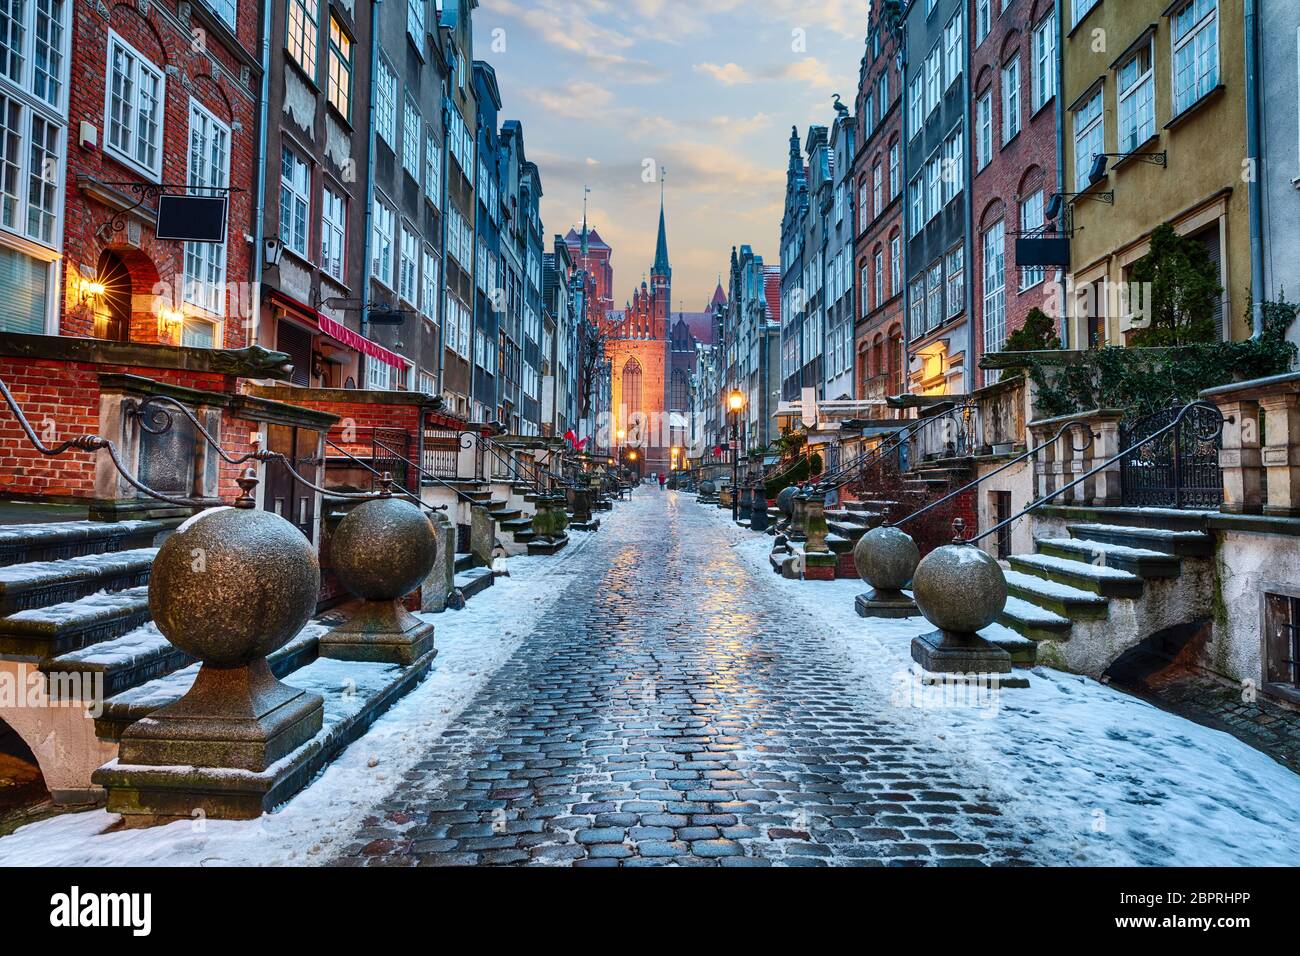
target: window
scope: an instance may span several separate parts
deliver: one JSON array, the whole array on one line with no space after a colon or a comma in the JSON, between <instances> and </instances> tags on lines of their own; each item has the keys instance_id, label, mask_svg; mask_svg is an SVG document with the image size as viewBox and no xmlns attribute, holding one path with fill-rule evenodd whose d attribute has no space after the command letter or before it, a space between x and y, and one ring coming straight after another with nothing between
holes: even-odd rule
<instances>
[{"instance_id":1,"label":"window","mask_svg":"<svg viewBox=\"0 0 1300 956\"><path fill-rule=\"evenodd\" d=\"M886 298L885 283L884 254L882 249L877 249L874 255L874 294L876 307L880 308Z\"/></svg>"},{"instance_id":2,"label":"window","mask_svg":"<svg viewBox=\"0 0 1300 956\"><path fill-rule=\"evenodd\" d=\"M944 35L945 45L945 87L949 87L960 77L962 70L962 14L959 10L952 18L946 26Z\"/></svg>"},{"instance_id":3,"label":"window","mask_svg":"<svg viewBox=\"0 0 1300 956\"><path fill-rule=\"evenodd\" d=\"M376 201L374 208L371 273L373 277L390 288L394 288L394 252L396 217L394 211L381 201Z\"/></svg>"},{"instance_id":4,"label":"window","mask_svg":"<svg viewBox=\"0 0 1300 956\"><path fill-rule=\"evenodd\" d=\"M991 6L992 0L976 0L975 9L975 41L976 47L987 37L991 28Z\"/></svg>"},{"instance_id":5,"label":"window","mask_svg":"<svg viewBox=\"0 0 1300 956\"><path fill-rule=\"evenodd\" d=\"M1217 0L1189 0L1173 17L1173 57L1174 115L1178 115L1218 85L1218 39Z\"/></svg>"},{"instance_id":6,"label":"window","mask_svg":"<svg viewBox=\"0 0 1300 956\"><path fill-rule=\"evenodd\" d=\"M1034 112L1042 108L1056 93L1057 73L1057 31L1055 14L1050 12L1033 31L1032 40L1033 68L1031 105Z\"/></svg>"},{"instance_id":7,"label":"window","mask_svg":"<svg viewBox=\"0 0 1300 956\"><path fill-rule=\"evenodd\" d=\"M959 245L948 253L946 257L947 279L947 314L949 318L961 313L965 309L964 292L964 247Z\"/></svg>"},{"instance_id":8,"label":"window","mask_svg":"<svg viewBox=\"0 0 1300 956\"><path fill-rule=\"evenodd\" d=\"M1148 41L1144 46L1133 54L1118 70L1119 110L1119 151L1127 153L1135 150L1154 135L1154 79L1152 42Z\"/></svg>"},{"instance_id":9,"label":"window","mask_svg":"<svg viewBox=\"0 0 1300 956\"><path fill-rule=\"evenodd\" d=\"M925 101L925 112L927 116L938 107L942 94L942 68L941 49L936 45L924 63L926 80Z\"/></svg>"},{"instance_id":10,"label":"window","mask_svg":"<svg viewBox=\"0 0 1300 956\"><path fill-rule=\"evenodd\" d=\"M425 32L425 0L407 0L407 31L416 44L417 49L423 52Z\"/></svg>"},{"instance_id":11,"label":"window","mask_svg":"<svg viewBox=\"0 0 1300 956\"><path fill-rule=\"evenodd\" d=\"M883 210L884 206L883 187L883 173L881 165L878 162L873 169L873 201L875 210Z\"/></svg>"},{"instance_id":12,"label":"window","mask_svg":"<svg viewBox=\"0 0 1300 956\"><path fill-rule=\"evenodd\" d=\"M919 74L909 85L909 102L908 131L909 139L914 138L920 131L923 119L924 99L924 90L922 82L922 78Z\"/></svg>"},{"instance_id":13,"label":"window","mask_svg":"<svg viewBox=\"0 0 1300 956\"><path fill-rule=\"evenodd\" d=\"M964 186L964 158L962 129L958 129L945 141L943 149L943 201L945 205L960 194Z\"/></svg>"},{"instance_id":14,"label":"window","mask_svg":"<svg viewBox=\"0 0 1300 956\"><path fill-rule=\"evenodd\" d=\"M983 234L983 310L984 350L985 354L1000 351L1005 339L1005 223L1000 220Z\"/></svg>"},{"instance_id":15,"label":"window","mask_svg":"<svg viewBox=\"0 0 1300 956\"><path fill-rule=\"evenodd\" d=\"M68 5L64 0L15 0L0 11L0 74L14 85L31 93L47 104L61 110L66 81L65 72L65 42L67 35L65 19ZM27 44L29 37L31 41L30 49Z\"/></svg>"},{"instance_id":16,"label":"window","mask_svg":"<svg viewBox=\"0 0 1300 956\"><path fill-rule=\"evenodd\" d=\"M891 145L889 154L890 174L890 198L898 196L900 192L901 172L900 145L896 142Z\"/></svg>"},{"instance_id":17,"label":"window","mask_svg":"<svg viewBox=\"0 0 1300 956\"><path fill-rule=\"evenodd\" d=\"M401 233L401 241L398 280L398 294L405 301L412 304L418 304L418 275L420 244L418 236L411 230L403 226Z\"/></svg>"},{"instance_id":18,"label":"window","mask_svg":"<svg viewBox=\"0 0 1300 956\"><path fill-rule=\"evenodd\" d=\"M423 123L416 101L408 94L405 100L403 122L402 167L409 174L418 185L420 178L420 166L421 132Z\"/></svg>"},{"instance_id":19,"label":"window","mask_svg":"<svg viewBox=\"0 0 1300 956\"><path fill-rule=\"evenodd\" d=\"M106 99L106 150L155 178L159 176L161 168L162 113L164 98L164 78L162 70L144 58L110 30L108 48L108 66L109 80Z\"/></svg>"},{"instance_id":20,"label":"window","mask_svg":"<svg viewBox=\"0 0 1300 956\"><path fill-rule=\"evenodd\" d=\"M1100 87L1091 98L1074 112L1074 145L1075 187L1078 192L1084 192L1090 185L1089 176L1095 157L1104 151L1103 139L1104 129L1102 104L1103 94Z\"/></svg>"},{"instance_id":21,"label":"window","mask_svg":"<svg viewBox=\"0 0 1300 956\"><path fill-rule=\"evenodd\" d=\"M440 205L441 179L441 151L435 138L433 125L429 124L426 129L425 138L425 195L437 209Z\"/></svg>"},{"instance_id":22,"label":"window","mask_svg":"<svg viewBox=\"0 0 1300 956\"><path fill-rule=\"evenodd\" d=\"M870 282L870 270L868 265L864 263L860 268L859 279L859 285L862 291L860 296L861 308L861 315L865 317L869 314L870 310L869 294Z\"/></svg>"},{"instance_id":23,"label":"window","mask_svg":"<svg viewBox=\"0 0 1300 956\"><path fill-rule=\"evenodd\" d=\"M235 0L205 0L207 6L228 26L234 31L237 21L236 17L237 13Z\"/></svg>"},{"instance_id":24,"label":"window","mask_svg":"<svg viewBox=\"0 0 1300 956\"><path fill-rule=\"evenodd\" d=\"M374 123L377 134L396 152L397 148L396 133L396 124L397 76L382 57L378 62L375 117Z\"/></svg>"},{"instance_id":25,"label":"window","mask_svg":"<svg viewBox=\"0 0 1300 956\"><path fill-rule=\"evenodd\" d=\"M937 152L927 163L925 169L927 200L927 221L937 216L943 207L943 193L942 158Z\"/></svg>"},{"instance_id":26,"label":"window","mask_svg":"<svg viewBox=\"0 0 1300 956\"><path fill-rule=\"evenodd\" d=\"M328 186L324 186L322 193L322 218L320 267L328 275L339 281L344 281L344 261L346 245L347 217L347 207L345 197Z\"/></svg>"},{"instance_id":27,"label":"window","mask_svg":"<svg viewBox=\"0 0 1300 956\"><path fill-rule=\"evenodd\" d=\"M978 98L976 105L975 134L975 150L976 170L981 170L991 162L993 149L992 134L992 93L991 89Z\"/></svg>"},{"instance_id":28,"label":"window","mask_svg":"<svg viewBox=\"0 0 1300 956\"><path fill-rule=\"evenodd\" d=\"M352 87L352 42L350 37L346 34L337 18L330 16L329 42L327 68L327 92L329 103L346 119L351 120L350 108Z\"/></svg>"},{"instance_id":29,"label":"window","mask_svg":"<svg viewBox=\"0 0 1300 956\"><path fill-rule=\"evenodd\" d=\"M1021 131L1021 102L1019 56L1018 54L1002 68L1002 141L1004 145L1009 142Z\"/></svg>"},{"instance_id":30,"label":"window","mask_svg":"<svg viewBox=\"0 0 1300 956\"><path fill-rule=\"evenodd\" d=\"M280 203L280 238L285 247L301 256L307 256L308 238L308 224L311 189L311 173L309 164L289 147L282 147L282 161Z\"/></svg>"},{"instance_id":31,"label":"window","mask_svg":"<svg viewBox=\"0 0 1300 956\"><path fill-rule=\"evenodd\" d=\"M871 210L870 205L867 200L867 184L865 179L859 184L858 203L858 227L859 231L865 230L871 219Z\"/></svg>"},{"instance_id":32,"label":"window","mask_svg":"<svg viewBox=\"0 0 1300 956\"><path fill-rule=\"evenodd\" d=\"M319 23L319 0L287 0L288 6L287 13L286 44L289 54L312 79L316 78L316 64Z\"/></svg>"},{"instance_id":33,"label":"window","mask_svg":"<svg viewBox=\"0 0 1300 956\"><path fill-rule=\"evenodd\" d=\"M1073 25L1077 25L1091 10L1100 0L1071 0L1073 12Z\"/></svg>"},{"instance_id":34,"label":"window","mask_svg":"<svg viewBox=\"0 0 1300 956\"><path fill-rule=\"evenodd\" d=\"M891 289L894 293L901 291L902 283L902 258L901 237L896 235L890 239Z\"/></svg>"},{"instance_id":35,"label":"window","mask_svg":"<svg viewBox=\"0 0 1300 956\"><path fill-rule=\"evenodd\" d=\"M1266 683L1292 688L1300 688L1300 598L1288 594L1264 593L1264 679Z\"/></svg>"},{"instance_id":36,"label":"window","mask_svg":"<svg viewBox=\"0 0 1300 956\"><path fill-rule=\"evenodd\" d=\"M911 284L909 292L909 320L911 324L913 338L920 338L927 330L925 326L925 293L924 274Z\"/></svg>"},{"instance_id":37,"label":"window","mask_svg":"<svg viewBox=\"0 0 1300 956\"><path fill-rule=\"evenodd\" d=\"M365 360L366 372L366 389L385 391L390 390L392 386L391 366L371 356L367 356Z\"/></svg>"},{"instance_id":38,"label":"window","mask_svg":"<svg viewBox=\"0 0 1300 956\"><path fill-rule=\"evenodd\" d=\"M222 195L212 191L229 186L230 129L196 102L192 101L190 111L188 175L187 182L188 191L195 195ZM184 248L184 278L183 297L185 301L216 314L225 314L226 247L224 242L186 242Z\"/></svg>"},{"instance_id":39,"label":"window","mask_svg":"<svg viewBox=\"0 0 1300 956\"><path fill-rule=\"evenodd\" d=\"M1020 228L1022 234L1034 233L1042 230L1045 221L1044 214L1044 191L1039 189L1023 201L1020 206ZM1019 291L1024 291L1045 281L1045 267L1020 268Z\"/></svg>"},{"instance_id":40,"label":"window","mask_svg":"<svg viewBox=\"0 0 1300 956\"><path fill-rule=\"evenodd\" d=\"M422 285L420 307L423 314L431 320L436 320L436 311L438 290L439 262L437 257L431 249L425 249L422 254Z\"/></svg>"},{"instance_id":41,"label":"window","mask_svg":"<svg viewBox=\"0 0 1300 956\"><path fill-rule=\"evenodd\" d=\"M921 232L925 224L925 193L923 187L922 179L919 175L910 185L911 199L911 213L912 235L915 236Z\"/></svg>"},{"instance_id":42,"label":"window","mask_svg":"<svg viewBox=\"0 0 1300 956\"><path fill-rule=\"evenodd\" d=\"M943 320L943 294L942 263L936 263L930 267L927 278L927 329L936 328Z\"/></svg>"}]
</instances>

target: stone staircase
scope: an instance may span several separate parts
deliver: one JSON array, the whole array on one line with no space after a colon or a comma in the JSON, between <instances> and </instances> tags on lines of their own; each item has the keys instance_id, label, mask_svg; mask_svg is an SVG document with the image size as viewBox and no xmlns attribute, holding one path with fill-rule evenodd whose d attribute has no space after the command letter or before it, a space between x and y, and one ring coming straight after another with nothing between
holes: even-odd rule
<instances>
[{"instance_id":1,"label":"stone staircase","mask_svg":"<svg viewBox=\"0 0 1300 956\"><path fill-rule=\"evenodd\" d=\"M1005 571L1009 596L999 623L1032 643L1015 655L1018 663L1042 662L1098 677L1120 654L1155 633L1207 615L1212 592L1210 560L1214 553L1214 536L1201 530L1177 530L1100 522L1066 523L1062 533L1040 533L1035 539L1035 553L1010 556Z\"/></svg>"}]
</instances>

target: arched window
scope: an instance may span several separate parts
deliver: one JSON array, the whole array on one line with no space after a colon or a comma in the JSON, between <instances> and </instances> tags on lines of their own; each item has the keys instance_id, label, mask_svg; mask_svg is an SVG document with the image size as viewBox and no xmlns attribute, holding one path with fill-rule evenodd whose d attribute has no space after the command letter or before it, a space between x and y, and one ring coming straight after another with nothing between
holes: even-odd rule
<instances>
[{"instance_id":1,"label":"arched window","mask_svg":"<svg viewBox=\"0 0 1300 956\"><path fill-rule=\"evenodd\" d=\"M670 393L670 409L674 411L684 411L688 409L688 381L685 372L681 369L674 369L671 374Z\"/></svg>"},{"instance_id":2,"label":"arched window","mask_svg":"<svg viewBox=\"0 0 1300 956\"><path fill-rule=\"evenodd\" d=\"M626 407L629 414L635 414L643 411L642 379L643 377L641 364L633 357L627 360L622 371L622 402Z\"/></svg>"}]
</instances>

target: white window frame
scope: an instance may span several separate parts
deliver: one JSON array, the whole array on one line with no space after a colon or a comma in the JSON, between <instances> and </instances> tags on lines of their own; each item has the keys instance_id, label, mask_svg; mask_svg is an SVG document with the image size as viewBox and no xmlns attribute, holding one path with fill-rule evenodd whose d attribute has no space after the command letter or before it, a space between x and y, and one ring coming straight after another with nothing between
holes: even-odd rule
<instances>
[{"instance_id":1,"label":"white window frame","mask_svg":"<svg viewBox=\"0 0 1300 956\"><path fill-rule=\"evenodd\" d=\"M1118 152L1127 153L1135 150L1155 134L1155 89L1154 38L1151 37L1116 68L1116 82L1118 101ZM1134 63L1139 63L1144 52L1148 60L1144 73L1135 73L1126 88L1126 72Z\"/></svg>"},{"instance_id":2,"label":"white window frame","mask_svg":"<svg viewBox=\"0 0 1300 956\"><path fill-rule=\"evenodd\" d=\"M419 185L421 173L421 156L423 121L417 102L408 90L403 103L402 167Z\"/></svg>"},{"instance_id":3,"label":"white window frame","mask_svg":"<svg viewBox=\"0 0 1300 956\"><path fill-rule=\"evenodd\" d=\"M341 191L335 190L328 182L322 186L321 216L320 269L328 276L341 283L345 282L346 270L348 210L348 197ZM336 269L330 265L336 263Z\"/></svg>"},{"instance_id":4,"label":"white window frame","mask_svg":"<svg viewBox=\"0 0 1300 956\"><path fill-rule=\"evenodd\" d=\"M148 178L156 182L160 180L162 164L166 106L166 72L114 31L109 29L107 47L104 121L104 150L113 158L144 174ZM113 55L115 47L120 47L128 54L132 62L130 79L133 95L129 104L131 121L125 128L132 149L124 149L113 142L112 102L113 98ZM154 117L156 127L151 145L154 158L152 166L141 161L133 154L139 143L140 75L147 72L158 83Z\"/></svg>"},{"instance_id":5,"label":"white window frame","mask_svg":"<svg viewBox=\"0 0 1300 956\"><path fill-rule=\"evenodd\" d=\"M945 205L959 196L964 188L964 161L963 130L959 127L945 141L943 147L943 201Z\"/></svg>"},{"instance_id":6,"label":"white window frame","mask_svg":"<svg viewBox=\"0 0 1300 956\"><path fill-rule=\"evenodd\" d=\"M947 318L953 318L965 309L964 288L965 275L964 268L964 245L959 245L945 253L945 293L947 304Z\"/></svg>"},{"instance_id":7,"label":"white window frame","mask_svg":"<svg viewBox=\"0 0 1300 956\"><path fill-rule=\"evenodd\" d=\"M1099 86L1086 102L1072 111L1075 175L1075 187L1078 192L1085 192L1089 186L1089 174L1096 155L1104 152L1105 114L1103 99L1104 89ZM1095 115L1090 116L1080 127L1080 118L1091 113L1094 105L1096 106ZM1089 153L1086 158L1081 153L1081 149L1088 149Z\"/></svg>"},{"instance_id":8,"label":"white window frame","mask_svg":"<svg viewBox=\"0 0 1300 956\"><path fill-rule=\"evenodd\" d=\"M425 155L424 159L425 171L424 194L436 209L440 208L441 198L441 161L442 151L435 137L433 124L426 124L424 143Z\"/></svg>"},{"instance_id":9,"label":"white window frame","mask_svg":"<svg viewBox=\"0 0 1300 956\"><path fill-rule=\"evenodd\" d=\"M1170 14L1171 50L1171 85L1173 100L1173 116L1179 116L1198 102L1218 85L1221 74L1221 38L1219 8L1219 0L1189 0ZM1195 71L1191 86L1180 89L1179 57L1190 47ZM1191 25L1186 34L1180 38L1177 34L1179 18L1190 8L1198 8L1201 3L1207 3L1206 12L1202 13ZM1200 62L1204 51L1199 49L1200 43L1211 30L1213 37L1213 71L1202 71ZM1202 88L1202 82L1207 76L1213 80Z\"/></svg>"},{"instance_id":10,"label":"white window frame","mask_svg":"<svg viewBox=\"0 0 1300 956\"><path fill-rule=\"evenodd\" d=\"M1021 235L1038 233L1045 224L1045 191L1041 188L1020 202L1020 231ZM1045 281L1046 275L1045 267L1019 267L1018 291L1023 292Z\"/></svg>"},{"instance_id":11,"label":"white window frame","mask_svg":"<svg viewBox=\"0 0 1300 956\"><path fill-rule=\"evenodd\" d=\"M372 241L372 253L370 267L371 276L389 289L396 291L396 285L394 277L397 264L397 216L395 210L380 199L376 199Z\"/></svg>"},{"instance_id":12,"label":"white window frame","mask_svg":"<svg viewBox=\"0 0 1300 956\"><path fill-rule=\"evenodd\" d=\"M311 78L315 81L319 65L319 57L321 14L321 0L286 0L286 24L285 47L290 58ZM295 37L295 27L302 26L300 19L310 26L310 30L303 28L301 38Z\"/></svg>"},{"instance_id":13,"label":"white window frame","mask_svg":"<svg viewBox=\"0 0 1300 956\"><path fill-rule=\"evenodd\" d=\"M950 88L962 74L963 64L963 31L962 27L964 11L960 9L953 16L945 28L944 35L945 59L945 70L944 83L945 89Z\"/></svg>"},{"instance_id":14,"label":"white window frame","mask_svg":"<svg viewBox=\"0 0 1300 956\"><path fill-rule=\"evenodd\" d=\"M187 190L199 195L225 195L209 191L229 188L231 151L233 144L231 127L192 97L190 101L187 160ZM225 316L226 292L227 249L225 239L218 243L185 242L183 253L183 301L216 315ZM208 130L224 137L225 148L216 182L211 182L208 169L211 145L205 136L201 170L194 169L194 138L196 131L196 121L204 123ZM208 276L193 274L193 266L208 272Z\"/></svg>"},{"instance_id":15,"label":"white window frame","mask_svg":"<svg viewBox=\"0 0 1300 956\"><path fill-rule=\"evenodd\" d=\"M982 312L984 353L988 354L1001 351L1006 339L1005 300L1005 245L1005 220L999 220L982 234L983 252L983 303Z\"/></svg>"},{"instance_id":16,"label":"white window frame","mask_svg":"<svg viewBox=\"0 0 1300 956\"><path fill-rule=\"evenodd\" d=\"M1002 146L1008 144L1021 132L1023 120L1020 75L1020 55L1018 51L1001 69L1002 111Z\"/></svg>"},{"instance_id":17,"label":"white window frame","mask_svg":"<svg viewBox=\"0 0 1300 956\"><path fill-rule=\"evenodd\" d=\"M281 153L280 198L280 222L279 237L285 249L307 260L311 234L313 172L311 162L289 144L283 143ZM303 222L301 242L297 242L292 218L286 223L285 210L286 191L290 199L292 212L294 203L301 203L303 210ZM286 154L292 157L295 163L294 173L300 168L306 171L306 188L301 188L292 179L286 179L284 171L284 159Z\"/></svg>"},{"instance_id":18,"label":"white window frame","mask_svg":"<svg viewBox=\"0 0 1300 956\"><path fill-rule=\"evenodd\" d=\"M384 140L395 153L398 148L397 137L397 119L398 79L396 73L383 57L379 57L376 75L376 100L374 126L377 135Z\"/></svg>"},{"instance_id":19,"label":"white window frame","mask_svg":"<svg viewBox=\"0 0 1300 956\"><path fill-rule=\"evenodd\" d=\"M975 46L978 47L988 35L991 30L992 13L991 8L992 0L976 0L974 18L975 16Z\"/></svg>"},{"instance_id":20,"label":"white window frame","mask_svg":"<svg viewBox=\"0 0 1300 956\"><path fill-rule=\"evenodd\" d=\"M977 172L984 169L991 162L993 153L992 114L992 86L983 95L977 98L976 105L975 136L976 168Z\"/></svg>"},{"instance_id":21,"label":"white window frame","mask_svg":"<svg viewBox=\"0 0 1300 956\"><path fill-rule=\"evenodd\" d=\"M425 0L407 0L407 32L414 42L418 51L423 55L424 47L426 11L425 6Z\"/></svg>"},{"instance_id":22,"label":"white window frame","mask_svg":"<svg viewBox=\"0 0 1300 956\"><path fill-rule=\"evenodd\" d=\"M1032 92L1031 101L1032 109L1035 114L1056 95L1057 77L1057 47L1058 43L1055 11L1049 11L1032 32L1031 46L1033 65Z\"/></svg>"}]
</instances>

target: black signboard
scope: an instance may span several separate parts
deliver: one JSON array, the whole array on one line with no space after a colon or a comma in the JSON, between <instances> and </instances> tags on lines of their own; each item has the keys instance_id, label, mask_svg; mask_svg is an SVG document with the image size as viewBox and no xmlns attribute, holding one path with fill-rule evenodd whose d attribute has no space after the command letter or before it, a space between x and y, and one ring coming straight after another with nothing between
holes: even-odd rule
<instances>
[{"instance_id":1,"label":"black signboard","mask_svg":"<svg viewBox=\"0 0 1300 956\"><path fill-rule=\"evenodd\" d=\"M1017 266L1021 268L1055 266L1068 267L1070 263L1070 240L1064 237L1035 237L1017 237L1015 250Z\"/></svg>"},{"instance_id":2,"label":"black signboard","mask_svg":"<svg viewBox=\"0 0 1300 956\"><path fill-rule=\"evenodd\" d=\"M227 195L215 196L197 196L164 194L158 197L158 209L156 225L156 238L179 241L221 243L225 241L227 220Z\"/></svg>"}]
</instances>

